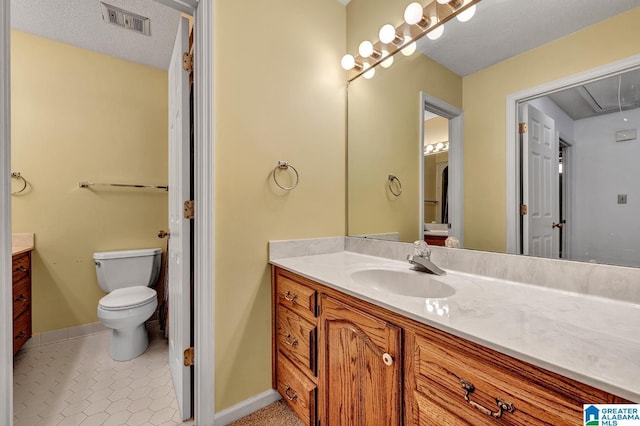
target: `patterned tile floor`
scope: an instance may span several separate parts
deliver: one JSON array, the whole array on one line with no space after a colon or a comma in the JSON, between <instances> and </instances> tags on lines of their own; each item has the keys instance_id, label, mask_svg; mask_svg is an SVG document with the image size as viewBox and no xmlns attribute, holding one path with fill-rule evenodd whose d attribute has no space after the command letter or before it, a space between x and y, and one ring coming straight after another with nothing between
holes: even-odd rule
<instances>
[{"instance_id":1,"label":"patterned tile floor","mask_svg":"<svg viewBox=\"0 0 640 426\"><path fill-rule=\"evenodd\" d=\"M150 337L150 348L141 356L128 362L116 362L109 357L108 350L110 331L61 342L21 350L14 359L14 426L44 425L48 426L135 425L173 426L181 424L168 364L167 340L162 337L156 322L148 326Z\"/></svg>"}]
</instances>

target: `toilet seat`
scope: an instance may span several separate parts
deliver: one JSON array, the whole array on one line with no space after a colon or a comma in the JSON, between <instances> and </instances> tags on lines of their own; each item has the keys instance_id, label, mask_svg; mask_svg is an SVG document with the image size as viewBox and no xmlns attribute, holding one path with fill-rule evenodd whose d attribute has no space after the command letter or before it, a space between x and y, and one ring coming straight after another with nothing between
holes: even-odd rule
<instances>
[{"instance_id":1,"label":"toilet seat","mask_svg":"<svg viewBox=\"0 0 640 426\"><path fill-rule=\"evenodd\" d=\"M146 305L146 304L151 303L156 299L156 291L150 288L142 286L138 286L132 287L118 289L101 298L99 302L99 308L108 311L115 311L126 310Z\"/></svg>"}]
</instances>

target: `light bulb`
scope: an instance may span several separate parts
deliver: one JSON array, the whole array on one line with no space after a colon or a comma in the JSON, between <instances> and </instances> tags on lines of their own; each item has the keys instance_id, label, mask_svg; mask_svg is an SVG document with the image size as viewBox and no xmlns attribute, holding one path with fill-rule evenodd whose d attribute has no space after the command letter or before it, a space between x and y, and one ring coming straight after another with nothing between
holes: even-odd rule
<instances>
[{"instance_id":1,"label":"light bulb","mask_svg":"<svg viewBox=\"0 0 640 426\"><path fill-rule=\"evenodd\" d=\"M366 79L370 79L374 77L375 73L375 68L372 68L370 64L366 63L363 64L363 69L369 71L366 71L363 75L364 78Z\"/></svg>"},{"instance_id":2,"label":"light bulb","mask_svg":"<svg viewBox=\"0 0 640 426\"><path fill-rule=\"evenodd\" d=\"M461 22L466 22L470 20L474 15L476 11L476 5L474 4L463 12L457 15L457 19Z\"/></svg>"},{"instance_id":3,"label":"light bulb","mask_svg":"<svg viewBox=\"0 0 640 426\"><path fill-rule=\"evenodd\" d=\"M405 10L404 15L404 19L407 24L411 25L415 25L423 19L423 6L419 3L415 2L408 5Z\"/></svg>"},{"instance_id":4,"label":"light bulb","mask_svg":"<svg viewBox=\"0 0 640 426\"><path fill-rule=\"evenodd\" d=\"M363 57L368 57L372 55L374 51L374 49L373 44L369 41L363 41L359 46L359 50L358 48L359 54Z\"/></svg>"},{"instance_id":5,"label":"light bulb","mask_svg":"<svg viewBox=\"0 0 640 426\"><path fill-rule=\"evenodd\" d=\"M393 56L389 56L389 52L386 50L382 50L382 57L385 58L380 64L383 68L388 68L393 64L394 60Z\"/></svg>"},{"instance_id":6,"label":"light bulb","mask_svg":"<svg viewBox=\"0 0 640 426\"><path fill-rule=\"evenodd\" d=\"M381 28L379 32L379 38L382 43L386 44L391 43L396 39L397 35L395 27L392 27L394 26L390 24L386 24L381 27Z\"/></svg>"},{"instance_id":7,"label":"light bulb","mask_svg":"<svg viewBox=\"0 0 640 426\"><path fill-rule=\"evenodd\" d=\"M434 146L430 144L428 145L427 145L426 149L427 153L430 153L434 151Z\"/></svg>"},{"instance_id":8,"label":"light bulb","mask_svg":"<svg viewBox=\"0 0 640 426\"><path fill-rule=\"evenodd\" d=\"M442 142L438 142L436 145L436 150L440 151L441 150L444 148L444 144Z\"/></svg>"},{"instance_id":9,"label":"light bulb","mask_svg":"<svg viewBox=\"0 0 640 426\"><path fill-rule=\"evenodd\" d=\"M411 56L416 50L416 43L414 42L407 44L405 43L409 43L412 39L408 36L404 36L404 41L406 46L401 49L401 53L406 56Z\"/></svg>"},{"instance_id":10,"label":"light bulb","mask_svg":"<svg viewBox=\"0 0 640 426\"><path fill-rule=\"evenodd\" d=\"M341 66L342 66L344 70L350 70L354 68L355 66L355 59L352 55L348 54L347 54L342 57L341 62Z\"/></svg>"},{"instance_id":11,"label":"light bulb","mask_svg":"<svg viewBox=\"0 0 640 426\"><path fill-rule=\"evenodd\" d=\"M440 26L432 30L428 33L427 32L427 37L431 40L436 40L440 38L443 35L444 31L444 25L440 25Z\"/></svg>"},{"instance_id":12,"label":"light bulb","mask_svg":"<svg viewBox=\"0 0 640 426\"><path fill-rule=\"evenodd\" d=\"M438 0L436 1L440 4L447 4L451 1L449 0Z\"/></svg>"}]
</instances>

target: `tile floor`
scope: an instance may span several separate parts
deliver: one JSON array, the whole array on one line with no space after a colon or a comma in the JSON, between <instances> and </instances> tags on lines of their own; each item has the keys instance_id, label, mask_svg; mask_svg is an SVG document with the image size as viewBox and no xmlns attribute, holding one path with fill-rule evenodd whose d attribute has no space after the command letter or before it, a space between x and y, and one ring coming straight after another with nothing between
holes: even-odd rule
<instances>
[{"instance_id":1,"label":"tile floor","mask_svg":"<svg viewBox=\"0 0 640 426\"><path fill-rule=\"evenodd\" d=\"M108 350L110 331L21 350L14 359L14 426L114 425L119 426L152 425L173 426L182 424L179 417L168 364L167 341L162 336L156 322L148 324L151 346L142 356L128 362L116 362L109 357Z\"/></svg>"}]
</instances>

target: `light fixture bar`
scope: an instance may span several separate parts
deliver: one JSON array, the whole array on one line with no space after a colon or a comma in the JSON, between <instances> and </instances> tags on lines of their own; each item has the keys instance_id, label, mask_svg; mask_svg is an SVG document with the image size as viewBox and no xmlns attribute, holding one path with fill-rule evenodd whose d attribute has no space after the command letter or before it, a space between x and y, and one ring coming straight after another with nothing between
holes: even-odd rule
<instances>
[{"instance_id":1,"label":"light fixture bar","mask_svg":"<svg viewBox=\"0 0 640 426\"><path fill-rule=\"evenodd\" d=\"M375 66L393 56L399 52L405 47L417 41L435 29L440 27L449 21L481 1L482 0L470 0L466 3L462 0L453 0L441 5L438 1L434 0L423 7L423 17L434 18L428 27L423 27L417 24L411 25L405 22L396 27L394 41L386 44L379 41L373 42L374 52L379 52L386 51L388 54L378 57L373 56L363 57L357 54L354 58L356 64L369 64L369 67L355 67L348 71L347 80L352 81L363 74L368 69L374 68ZM405 42L398 42L399 37L405 36Z\"/></svg>"}]
</instances>

